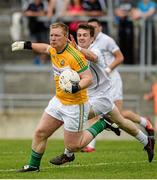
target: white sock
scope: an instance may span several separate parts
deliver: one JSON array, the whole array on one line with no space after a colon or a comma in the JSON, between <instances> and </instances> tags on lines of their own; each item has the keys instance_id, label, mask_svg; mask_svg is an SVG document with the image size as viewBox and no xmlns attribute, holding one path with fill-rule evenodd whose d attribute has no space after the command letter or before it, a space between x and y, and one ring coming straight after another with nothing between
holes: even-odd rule
<instances>
[{"instance_id":1,"label":"white sock","mask_svg":"<svg viewBox=\"0 0 157 180\"><path fill-rule=\"evenodd\" d=\"M69 157L71 157L74 153L69 151L67 148L65 148L64 153L65 154Z\"/></svg>"},{"instance_id":2,"label":"white sock","mask_svg":"<svg viewBox=\"0 0 157 180\"><path fill-rule=\"evenodd\" d=\"M87 146L87 147L94 148L95 148L96 141L95 137Z\"/></svg>"},{"instance_id":3,"label":"white sock","mask_svg":"<svg viewBox=\"0 0 157 180\"><path fill-rule=\"evenodd\" d=\"M140 129L137 135L136 134L136 139L140 142L145 146L146 146L148 142L148 138Z\"/></svg>"},{"instance_id":4,"label":"white sock","mask_svg":"<svg viewBox=\"0 0 157 180\"><path fill-rule=\"evenodd\" d=\"M140 119L140 125L143 125L141 126L146 127L147 123L147 119L146 118L141 116Z\"/></svg>"}]
</instances>

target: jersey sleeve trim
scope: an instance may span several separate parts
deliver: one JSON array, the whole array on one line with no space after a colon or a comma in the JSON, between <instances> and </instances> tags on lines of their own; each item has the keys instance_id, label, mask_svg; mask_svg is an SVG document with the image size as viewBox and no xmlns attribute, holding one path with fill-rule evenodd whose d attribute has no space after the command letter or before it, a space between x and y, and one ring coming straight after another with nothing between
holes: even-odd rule
<instances>
[{"instance_id":1,"label":"jersey sleeve trim","mask_svg":"<svg viewBox=\"0 0 157 180\"><path fill-rule=\"evenodd\" d=\"M115 47L112 51L112 53L113 53L120 50L120 48L118 46L116 49Z\"/></svg>"},{"instance_id":2,"label":"jersey sleeve trim","mask_svg":"<svg viewBox=\"0 0 157 180\"><path fill-rule=\"evenodd\" d=\"M83 72L89 68L90 67L86 66L85 67L78 71L78 73L82 73Z\"/></svg>"},{"instance_id":3,"label":"jersey sleeve trim","mask_svg":"<svg viewBox=\"0 0 157 180\"><path fill-rule=\"evenodd\" d=\"M49 45L46 50L46 51L49 55L50 53L51 46Z\"/></svg>"}]
</instances>

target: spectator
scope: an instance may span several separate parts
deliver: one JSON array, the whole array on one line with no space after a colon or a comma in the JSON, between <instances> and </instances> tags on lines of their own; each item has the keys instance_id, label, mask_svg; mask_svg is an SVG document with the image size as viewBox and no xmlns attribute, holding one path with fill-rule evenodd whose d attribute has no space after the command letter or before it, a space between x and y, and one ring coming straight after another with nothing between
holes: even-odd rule
<instances>
[{"instance_id":1,"label":"spectator","mask_svg":"<svg viewBox=\"0 0 157 180\"><path fill-rule=\"evenodd\" d=\"M25 10L23 14L28 18L28 26L30 34L31 40L31 41L36 42L41 42L48 43L49 41L48 30L49 32L49 27L46 21L43 21L39 20L39 17L44 16L46 16L47 12L44 2L41 0L34 0L33 2L29 3ZM38 64L43 64L48 57L46 56L48 55L43 54L38 56L34 59L33 63ZM37 62L39 63L36 63Z\"/></svg>"},{"instance_id":2,"label":"spectator","mask_svg":"<svg viewBox=\"0 0 157 180\"><path fill-rule=\"evenodd\" d=\"M85 15L84 14L84 12L82 7L81 4L80 0L65 0L63 6L63 7L60 14L61 18L63 16L68 16L72 17ZM75 20L69 23L66 24L69 26L70 34L72 34L76 40L76 33L77 27L80 22L79 20Z\"/></svg>"},{"instance_id":3,"label":"spectator","mask_svg":"<svg viewBox=\"0 0 157 180\"><path fill-rule=\"evenodd\" d=\"M155 2L154 2L150 0L143 0L139 2L137 6L137 8L133 9L132 14L132 18L135 20L142 18L142 17L147 18L148 18L154 15L155 14L156 6Z\"/></svg>"},{"instance_id":4,"label":"spectator","mask_svg":"<svg viewBox=\"0 0 157 180\"><path fill-rule=\"evenodd\" d=\"M85 12L85 15L88 16L102 16L106 14L106 5L104 0L82 0L82 4L81 2L83 8Z\"/></svg>"},{"instance_id":5,"label":"spectator","mask_svg":"<svg viewBox=\"0 0 157 180\"><path fill-rule=\"evenodd\" d=\"M155 56L155 45L154 47L155 41L155 30L153 22L151 21L151 17L155 14L156 10L156 6L155 2L154 2L150 0L142 0L138 3L137 8L133 9L132 14L133 21L134 20L138 20L142 18L146 19L145 20L145 37L147 37L149 36L148 31L148 29L151 25L152 27L152 33L151 31L152 37L150 35L150 38L152 38L152 47L153 48L149 47L150 48L152 49L152 63L154 64L156 63ZM146 47L145 52L145 57L147 57L147 51L148 47L147 46L151 46L150 45L148 42L148 40L149 39L145 38L145 42L142 43L145 43L145 47ZM147 61L144 63L148 63L148 59ZM141 28L143 28L142 26Z\"/></svg>"},{"instance_id":6,"label":"spectator","mask_svg":"<svg viewBox=\"0 0 157 180\"><path fill-rule=\"evenodd\" d=\"M44 3L40 0L34 0L33 2L28 4L28 6L24 11L24 17L25 15L28 19L28 26L30 33L31 39L36 42L48 42L48 34L45 32L48 32L48 28L45 24L45 22L39 20L38 17L42 16L46 16L46 10L44 6Z\"/></svg>"},{"instance_id":7,"label":"spectator","mask_svg":"<svg viewBox=\"0 0 157 180\"><path fill-rule=\"evenodd\" d=\"M10 34L13 41L16 41L21 39L22 30L21 26L22 14L21 12L14 12L12 15L11 21Z\"/></svg>"},{"instance_id":8,"label":"spectator","mask_svg":"<svg viewBox=\"0 0 157 180\"><path fill-rule=\"evenodd\" d=\"M58 18L60 15L61 11L61 7L63 7L64 3L65 0L64 1L62 0L49 0L48 3L48 9L47 14L48 18L52 21L54 19L55 21L57 17Z\"/></svg>"},{"instance_id":9,"label":"spectator","mask_svg":"<svg viewBox=\"0 0 157 180\"><path fill-rule=\"evenodd\" d=\"M106 1L104 0L82 0L82 4L81 2L82 7L84 10L84 15L87 16L96 17L105 16L107 13ZM107 23L105 22L100 23L102 24L103 32L108 34L108 32Z\"/></svg>"},{"instance_id":10,"label":"spectator","mask_svg":"<svg viewBox=\"0 0 157 180\"><path fill-rule=\"evenodd\" d=\"M125 59L124 62L126 64L134 64L134 29L132 20L130 18L131 12L135 4L135 1L131 0L120 0L119 4L116 4L116 7L114 11L117 21L118 19L119 28L118 33L119 41L119 45L121 50L123 54Z\"/></svg>"},{"instance_id":11,"label":"spectator","mask_svg":"<svg viewBox=\"0 0 157 180\"><path fill-rule=\"evenodd\" d=\"M62 12L61 10L60 16L78 16L83 15L83 8L82 8L80 0L65 0L64 2Z\"/></svg>"},{"instance_id":12,"label":"spectator","mask_svg":"<svg viewBox=\"0 0 157 180\"><path fill-rule=\"evenodd\" d=\"M30 2L30 0L24 1L25 0L21 0L20 6L21 4L21 9L20 11L16 11L12 13L11 21L10 34L11 38L13 41L17 41L21 39L22 39L23 32L26 35L28 35L28 31L26 27L25 29L24 27L24 31L22 31L22 26L25 26L27 24L24 18L23 17L23 10L27 7Z\"/></svg>"}]
</instances>

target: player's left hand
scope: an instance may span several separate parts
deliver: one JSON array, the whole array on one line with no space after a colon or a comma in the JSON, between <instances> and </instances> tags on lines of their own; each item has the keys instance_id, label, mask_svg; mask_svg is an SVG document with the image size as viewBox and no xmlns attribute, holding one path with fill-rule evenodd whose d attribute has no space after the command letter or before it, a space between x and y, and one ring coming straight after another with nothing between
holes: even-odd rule
<instances>
[{"instance_id":1,"label":"player's left hand","mask_svg":"<svg viewBox=\"0 0 157 180\"><path fill-rule=\"evenodd\" d=\"M81 89L79 85L80 84L74 84L76 85L72 84L70 81L65 84L64 82L60 82L60 86L62 86L62 88L65 92L72 93L73 94L77 92Z\"/></svg>"},{"instance_id":2,"label":"player's left hand","mask_svg":"<svg viewBox=\"0 0 157 180\"><path fill-rule=\"evenodd\" d=\"M81 88L79 84L75 84L77 85L72 85L72 93L75 93L81 90Z\"/></svg>"}]
</instances>

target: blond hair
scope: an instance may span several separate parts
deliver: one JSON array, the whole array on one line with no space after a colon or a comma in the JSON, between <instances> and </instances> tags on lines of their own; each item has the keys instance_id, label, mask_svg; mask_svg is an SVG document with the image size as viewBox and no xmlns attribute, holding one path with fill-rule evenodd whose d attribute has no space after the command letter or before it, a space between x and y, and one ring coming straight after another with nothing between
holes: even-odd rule
<instances>
[{"instance_id":1,"label":"blond hair","mask_svg":"<svg viewBox=\"0 0 157 180\"><path fill-rule=\"evenodd\" d=\"M69 34L69 27L65 24L61 22L56 22L58 23L54 23L50 25L50 29L57 28L61 28L64 34L64 35L68 36Z\"/></svg>"}]
</instances>

